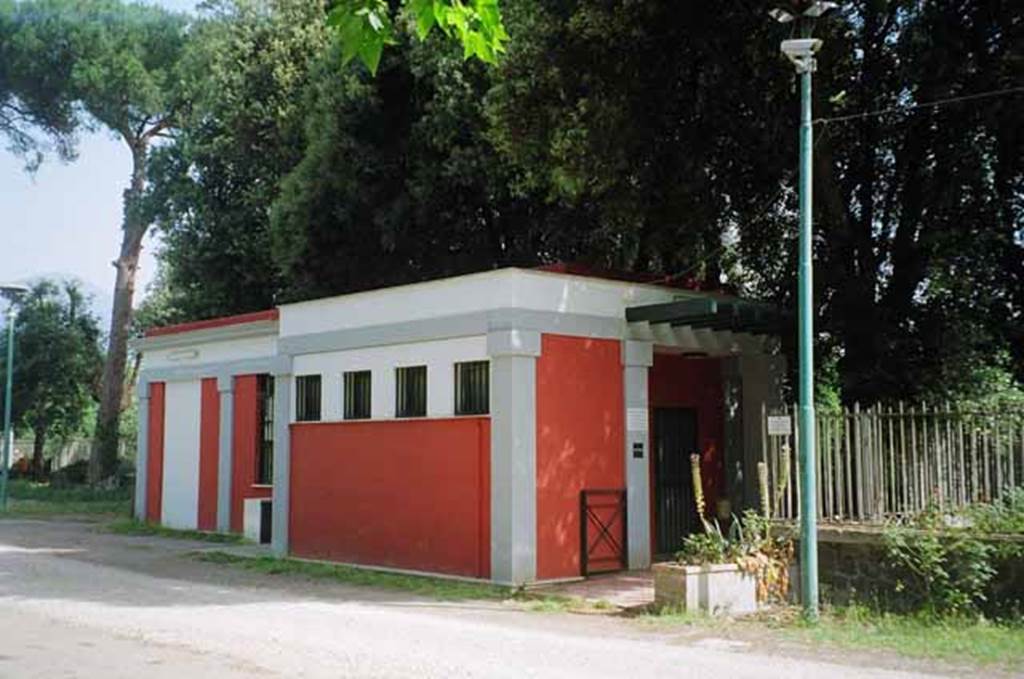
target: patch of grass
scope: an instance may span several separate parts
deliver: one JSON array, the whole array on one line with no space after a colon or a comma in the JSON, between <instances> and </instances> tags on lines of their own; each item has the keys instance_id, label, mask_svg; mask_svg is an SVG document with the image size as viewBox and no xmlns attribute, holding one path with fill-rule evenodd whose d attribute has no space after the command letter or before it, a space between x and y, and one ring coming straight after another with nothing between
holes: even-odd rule
<instances>
[{"instance_id":1,"label":"patch of grass","mask_svg":"<svg viewBox=\"0 0 1024 679\"><path fill-rule=\"evenodd\" d=\"M202 541L227 544L237 544L245 541L245 537L235 534L230 534L189 530L175 529L131 519L127 519L110 524L106 527L110 532L125 535L152 536Z\"/></svg>"},{"instance_id":2,"label":"patch of grass","mask_svg":"<svg viewBox=\"0 0 1024 679\"><path fill-rule=\"evenodd\" d=\"M659 608L649 608L636 615L635 619L643 624L653 626L681 626L699 628L711 630L724 628L732 622L730 618L722 616L712 616L705 612L688 611L678 607L667 606Z\"/></svg>"},{"instance_id":3,"label":"patch of grass","mask_svg":"<svg viewBox=\"0 0 1024 679\"><path fill-rule=\"evenodd\" d=\"M330 580L354 585L374 587L402 591L442 600L502 600L524 598L523 593L513 588L483 583L377 571L338 564L332 564L288 558L262 557L245 557L217 551L194 552L194 558L206 562L240 567L251 571L272 575L295 575L321 580Z\"/></svg>"},{"instance_id":4,"label":"patch of grass","mask_svg":"<svg viewBox=\"0 0 1024 679\"><path fill-rule=\"evenodd\" d=\"M70 515L110 516L117 515L128 515L131 503L131 489L117 489L111 490L92 488L87 486L55 488L47 484L34 483L24 480L12 480L8 486L8 509L0 515L18 517L40 517Z\"/></svg>"},{"instance_id":5,"label":"patch of grass","mask_svg":"<svg viewBox=\"0 0 1024 679\"><path fill-rule=\"evenodd\" d=\"M886 649L906 656L987 665L1002 665L1014 672L1024 669L1024 623L999 623L978 619L946 619L923 615L901 615L877 612L863 606L850 606L826 611L816 625L798 621L784 628L786 635L803 641L856 648Z\"/></svg>"}]
</instances>

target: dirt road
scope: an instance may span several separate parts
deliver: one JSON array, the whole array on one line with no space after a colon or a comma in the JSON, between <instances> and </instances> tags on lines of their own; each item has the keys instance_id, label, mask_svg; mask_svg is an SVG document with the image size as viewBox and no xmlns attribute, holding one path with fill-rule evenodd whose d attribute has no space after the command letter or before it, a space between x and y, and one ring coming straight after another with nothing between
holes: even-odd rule
<instances>
[{"instance_id":1,"label":"dirt road","mask_svg":"<svg viewBox=\"0 0 1024 679\"><path fill-rule=\"evenodd\" d=\"M441 603L394 592L288 577L263 575L194 560L188 553L210 545L185 541L112 535L88 523L0 519L0 677L195 678L204 677L603 677L788 677L906 677L922 675L878 667L870 658L840 657L834 662L768 646L654 630L621 618L524 611L513 605L494 602Z\"/></svg>"}]
</instances>

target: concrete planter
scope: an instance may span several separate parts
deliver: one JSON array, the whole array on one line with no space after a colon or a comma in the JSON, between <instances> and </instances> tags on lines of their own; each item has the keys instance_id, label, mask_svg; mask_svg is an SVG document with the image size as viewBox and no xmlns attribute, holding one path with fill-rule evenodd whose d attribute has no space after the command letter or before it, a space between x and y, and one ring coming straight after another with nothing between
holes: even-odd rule
<instances>
[{"instance_id":1,"label":"concrete planter","mask_svg":"<svg viewBox=\"0 0 1024 679\"><path fill-rule=\"evenodd\" d=\"M715 615L724 614L745 614L757 611L756 577L743 571L736 564L717 564L701 566L691 566L674 563L660 563L653 566L655 586L655 605L677 607L685 611L704 612Z\"/></svg>"}]
</instances>

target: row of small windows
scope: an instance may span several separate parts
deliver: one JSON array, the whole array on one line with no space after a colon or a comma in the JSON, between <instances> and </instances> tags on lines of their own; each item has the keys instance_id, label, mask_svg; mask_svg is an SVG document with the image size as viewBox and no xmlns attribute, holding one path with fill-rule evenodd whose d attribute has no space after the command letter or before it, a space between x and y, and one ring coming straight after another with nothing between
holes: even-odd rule
<instances>
[{"instance_id":1,"label":"row of small windows","mask_svg":"<svg viewBox=\"0 0 1024 679\"><path fill-rule=\"evenodd\" d=\"M474 361L454 364L455 403L454 409L455 415L479 415L489 413L489 361ZM395 416L402 418L426 417L427 412L427 366L413 366L396 368ZM343 418L347 420L367 419L371 418L372 375L370 370L344 372L342 381L343 399ZM296 422L321 421L322 407L322 380L319 374L296 376Z\"/></svg>"}]
</instances>

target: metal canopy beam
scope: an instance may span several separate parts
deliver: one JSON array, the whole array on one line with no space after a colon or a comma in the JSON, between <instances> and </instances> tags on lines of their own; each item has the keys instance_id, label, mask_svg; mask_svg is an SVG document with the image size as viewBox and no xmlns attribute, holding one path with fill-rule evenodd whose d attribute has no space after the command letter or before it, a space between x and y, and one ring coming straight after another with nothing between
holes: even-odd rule
<instances>
[{"instance_id":1,"label":"metal canopy beam","mask_svg":"<svg viewBox=\"0 0 1024 679\"><path fill-rule=\"evenodd\" d=\"M737 300L697 299L627 308L626 313L627 322L647 322L654 328L661 324L669 324L673 329L688 328L696 330L724 331L755 334L777 334L791 316L780 312L776 307L767 304Z\"/></svg>"},{"instance_id":2,"label":"metal canopy beam","mask_svg":"<svg viewBox=\"0 0 1024 679\"><path fill-rule=\"evenodd\" d=\"M714 299L695 299L681 301L626 308L626 322L646 321L651 323L672 322L678 318L688 316L702 316L713 315L717 312L718 304Z\"/></svg>"}]
</instances>

